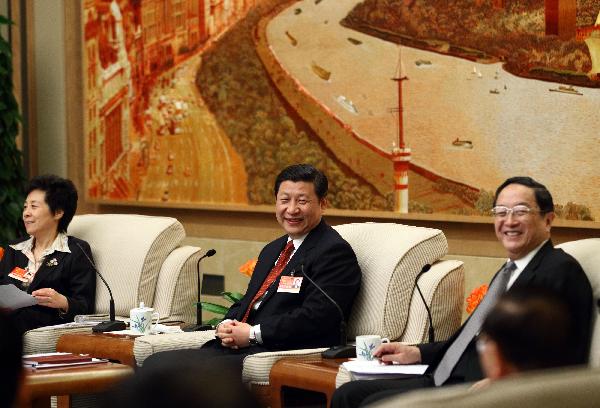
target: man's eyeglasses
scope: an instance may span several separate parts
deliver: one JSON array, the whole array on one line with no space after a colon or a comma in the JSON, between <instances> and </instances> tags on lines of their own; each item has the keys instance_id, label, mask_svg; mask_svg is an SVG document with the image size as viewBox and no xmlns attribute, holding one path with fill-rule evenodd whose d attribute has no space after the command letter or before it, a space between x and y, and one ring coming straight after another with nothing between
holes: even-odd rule
<instances>
[{"instance_id":1,"label":"man's eyeglasses","mask_svg":"<svg viewBox=\"0 0 600 408\"><path fill-rule=\"evenodd\" d=\"M533 209L532 209L525 205L518 205L511 208L504 206L497 206L493 207L491 211L494 217L502 219L502 218L506 218L510 214L517 218L522 218L528 216L530 213L538 211Z\"/></svg>"}]
</instances>

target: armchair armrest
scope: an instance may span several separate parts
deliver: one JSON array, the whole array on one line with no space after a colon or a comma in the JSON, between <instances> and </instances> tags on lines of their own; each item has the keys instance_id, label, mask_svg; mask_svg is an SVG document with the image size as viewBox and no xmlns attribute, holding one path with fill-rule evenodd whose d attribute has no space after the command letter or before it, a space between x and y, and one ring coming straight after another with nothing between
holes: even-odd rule
<instances>
[{"instance_id":1,"label":"armchair armrest","mask_svg":"<svg viewBox=\"0 0 600 408\"><path fill-rule=\"evenodd\" d=\"M269 375L272 367L275 362L282 358L290 358L307 359L319 357L322 351L326 350L326 348L316 348L314 349L304 349L268 352L257 353L246 357L243 362L242 379L244 383L249 383L253 385L269 385Z\"/></svg>"},{"instance_id":2,"label":"armchair armrest","mask_svg":"<svg viewBox=\"0 0 600 408\"><path fill-rule=\"evenodd\" d=\"M155 353L183 349L190 349L199 348L208 341L215 338L215 330L207 330L209 331L193 332L177 333L153 335L137 337L134 342L134 346L133 350L135 359L138 366L142 366L146 358Z\"/></svg>"}]
</instances>

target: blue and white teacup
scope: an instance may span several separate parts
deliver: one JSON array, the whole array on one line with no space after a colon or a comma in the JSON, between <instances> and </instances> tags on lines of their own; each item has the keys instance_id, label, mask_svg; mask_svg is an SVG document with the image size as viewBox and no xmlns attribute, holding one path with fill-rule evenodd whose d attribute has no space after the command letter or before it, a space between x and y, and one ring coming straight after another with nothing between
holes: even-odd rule
<instances>
[{"instance_id":1,"label":"blue and white teacup","mask_svg":"<svg viewBox=\"0 0 600 408\"><path fill-rule=\"evenodd\" d=\"M155 328L158 323L159 319L159 312L154 312L154 308L145 307L142 301L139 308L135 308L130 310L130 329L133 331L143 335L148 334Z\"/></svg>"},{"instance_id":2,"label":"blue and white teacup","mask_svg":"<svg viewBox=\"0 0 600 408\"><path fill-rule=\"evenodd\" d=\"M356 356L358 360L368 361L372 361L374 358L373 353L376 348L383 343L388 343L391 341L387 338L383 338L378 335L361 335L356 337Z\"/></svg>"}]
</instances>

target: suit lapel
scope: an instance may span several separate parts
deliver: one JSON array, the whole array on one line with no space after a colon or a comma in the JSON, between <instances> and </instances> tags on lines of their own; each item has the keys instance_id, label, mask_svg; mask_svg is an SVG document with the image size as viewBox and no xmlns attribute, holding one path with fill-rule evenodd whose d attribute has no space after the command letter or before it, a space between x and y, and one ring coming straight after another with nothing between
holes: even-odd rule
<instances>
[{"instance_id":1,"label":"suit lapel","mask_svg":"<svg viewBox=\"0 0 600 408\"><path fill-rule=\"evenodd\" d=\"M535 277L538 270L540 264L546 255L553 249L553 245L550 239L540 249L533 258L528 264L516 280L512 286L518 287L525 286Z\"/></svg>"},{"instance_id":2,"label":"suit lapel","mask_svg":"<svg viewBox=\"0 0 600 408\"><path fill-rule=\"evenodd\" d=\"M302 265L300 264L306 263L306 259L310 252L315 246L321 238L323 229L326 227L323 219L307 236L288 263L282 272L280 276L290 275L294 270L295 274L301 272L297 269ZM268 291L263 300L263 304L266 302L276 293L280 278L278 277L273 284L270 291ZM261 284L265 280L261 279ZM281 249L283 249L284 243Z\"/></svg>"},{"instance_id":3,"label":"suit lapel","mask_svg":"<svg viewBox=\"0 0 600 408\"><path fill-rule=\"evenodd\" d=\"M278 238L272 247L264 255L262 261L257 264L252 276L251 283L248 288L244 297L245 299L239 310L238 320L242 318L250 303L260 288L262 284L271 270L273 268L278 257L287 242L287 235Z\"/></svg>"},{"instance_id":4,"label":"suit lapel","mask_svg":"<svg viewBox=\"0 0 600 408\"><path fill-rule=\"evenodd\" d=\"M41 288L47 287L46 279L49 274L53 274L59 272L63 267L64 263L64 259L67 253L59 251L56 251L51 254L45 257L41 265L36 273L32 282L28 289L28 293Z\"/></svg>"}]
</instances>

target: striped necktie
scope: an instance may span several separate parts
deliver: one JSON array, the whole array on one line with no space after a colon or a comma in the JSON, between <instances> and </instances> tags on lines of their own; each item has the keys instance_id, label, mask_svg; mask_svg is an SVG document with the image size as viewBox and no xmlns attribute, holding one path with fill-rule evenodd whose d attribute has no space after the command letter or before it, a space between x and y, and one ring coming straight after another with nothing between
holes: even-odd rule
<instances>
[{"instance_id":1,"label":"striped necktie","mask_svg":"<svg viewBox=\"0 0 600 408\"><path fill-rule=\"evenodd\" d=\"M241 321L246 322L252 308L258 299L259 299L265 294L267 290L271 285L279 276L287 264L294 250L293 240L289 240L280 255L275 265L269 273L258 291L250 303L248 308L245 313Z\"/></svg>"},{"instance_id":2,"label":"striped necktie","mask_svg":"<svg viewBox=\"0 0 600 408\"><path fill-rule=\"evenodd\" d=\"M435 386L440 386L448 379L457 363L469 344L479 332L485 319L501 294L506 291L508 281L512 273L516 268L516 264L510 260L503 267L492 282L484 298L464 326L461 332L451 345L449 346L434 372L433 377Z\"/></svg>"}]
</instances>

